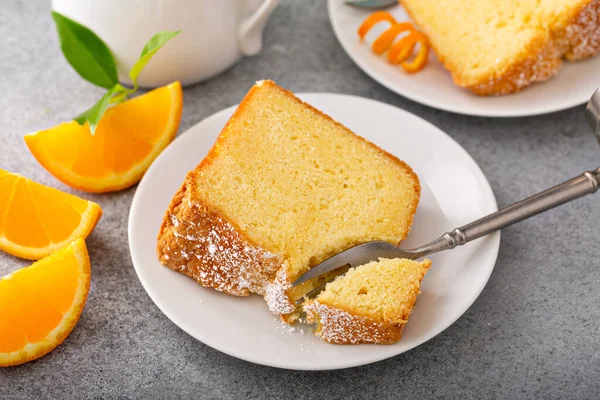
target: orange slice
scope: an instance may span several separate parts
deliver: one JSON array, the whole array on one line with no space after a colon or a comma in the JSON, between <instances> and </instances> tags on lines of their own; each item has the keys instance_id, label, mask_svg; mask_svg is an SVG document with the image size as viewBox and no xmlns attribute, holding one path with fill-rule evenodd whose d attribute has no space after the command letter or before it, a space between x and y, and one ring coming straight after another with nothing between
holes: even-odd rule
<instances>
[{"instance_id":1,"label":"orange slice","mask_svg":"<svg viewBox=\"0 0 600 400\"><path fill-rule=\"evenodd\" d=\"M25 140L30 150L40 164L58 179L69 186L88 192L106 192L124 189L138 182L152 162L158 155L175 137L181 118L183 99L180 82L175 82L109 108L102 118L94 135L91 135L88 124L81 126L75 121L60 124L53 128L26 135Z\"/></svg>"},{"instance_id":2,"label":"orange slice","mask_svg":"<svg viewBox=\"0 0 600 400\"><path fill-rule=\"evenodd\" d=\"M18 365L38 358L50 352L66 339L78 321L85 304L89 290L91 273L88 254L83 238L45 258L0 279L0 366Z\"/></svg>"},{"instance_id":3,"label":"orange slice","mask_svg":"<svg viewBox=\"0 0 600 400\"><path fill-rule=\"evenodd\" d=\"M21 258L36 260L46 256L79 238L86 238L94 228L102 215L102 208L97 204L35 182L20 175L8 172L0 169L0 250Z\"/></svg>"}]
</instances>

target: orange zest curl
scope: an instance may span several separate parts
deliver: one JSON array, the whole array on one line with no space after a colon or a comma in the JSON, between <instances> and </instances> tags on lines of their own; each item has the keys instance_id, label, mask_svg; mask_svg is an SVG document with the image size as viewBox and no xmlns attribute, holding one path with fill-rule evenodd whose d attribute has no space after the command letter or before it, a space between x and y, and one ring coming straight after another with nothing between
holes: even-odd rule
<instances>
[{"instance_id":1,"label":"orange zest curl","mask_svg":"<svg viewBox=\"0 0 600 400\"><path fill-rule=\"evenodd\" d=\"M395 65L400 65L407 73L414 73L419 71L425 66L428 61L429 51L429 42L426 36L421 32L416 30L413 24L409 22L397 22L389 12L379 11L369 16L361 25L358 30L358 34L361 40L365 40L363 39L373 26L380 22L387 22L392 25L376 39L372 45L372 49L376 54L380 55L388 51L387 57L389 62ZM417 44L420 45L417 53L413 60L409 62L407 61L412 55ZM409 33L395 43L394 41L400 34Z\"/></svg>"},{"instance_id":2,"label":"orange zest curl","mask_svg":"<svg viewBox=\"0 0 600 400\"><path fill-rule=\"evenodd\" d=\"M391 47L387 55L388 61L394 65L403 63L406 60L411 56L414 50L416 43L411 33L401 39L392 46Z\"/></svg>"},{"instance_id":3,"label":"orange zest curl","mask_svg":"<svg viewBox=\"0 0 600 400\"><path fill-rule=\"evenodd\" d=\"M414 27L411 23L407 22L397 23L393 25L376 39L373 43L372 47L373 51L377 54L381 54L390 48L397 36L405 32L414 32Z\"/></svg>"},{"instance_id":4,"label":"orange zest curl","mask_svg":"<svg viewBox=\"0 0 600 400\"><path fill-rule=\"evenodd\" d=\"M421 32L415 31L404 39L409 39L410 52L404 52L408 54L404 59L396 58L393 63L399 63L406 72L413 73L420 71L425 66L428 61L429 51L429 45L427 37L423 34ZM421 45L413 61L409 62L405 61L412 52L417 43ZM393 46L399 45L399 42Z\"/></svg>"},{"instance_id":5,"label":"orange zest curl","mask_svg":"<svg viewBox=\"0 0 600 400\"><path fill-rule=\"evenodd\" d=\"M396 19L388 12L383 11L379 11L370 15L361 25L358 30L358 34L361 40L364 40L365 36L372 27L376 24L380 22L386 21L393 25L397 23Z\"/></svg>"}]
</instances>

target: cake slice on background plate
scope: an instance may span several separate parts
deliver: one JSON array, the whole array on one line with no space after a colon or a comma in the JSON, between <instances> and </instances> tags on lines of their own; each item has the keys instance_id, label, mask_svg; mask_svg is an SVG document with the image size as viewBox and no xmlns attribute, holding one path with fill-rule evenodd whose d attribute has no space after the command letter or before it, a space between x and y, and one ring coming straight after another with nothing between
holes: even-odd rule
<instances>
[{"instance_id":1,"label":"cake slice on background plate","mask_svg":"<svg viewBox=\"0 0 600 400\"><path fill-rule=\"evenodd\" d=\"M364 343L391 344L400 340L404 326L407 322L420 290L420 283L432 263L428 260L419 262L405 259L380 259L352 269L332 282L327 284L325 288L315 299L309 300L304 304L304 309L307 314L307 323L317 323L316 334L329 343L342 344L357 344Z\"/></svg>"},{"instance_id":2,"label":"cake slice on background plate","mask_svg":"<svg viewBox=\"0 0 600 400\"><path fill-rule=\"evenodd\" d=\"M440 60L451 73L455 83L480 95L491 95L512 93L533 83L547 80L560 70L563 58L572 61L580 60L596 54L600 49L600 0L444 0L402 0L402 5L413 20L428 37L431 45Z\"/></svg>"},{"instance_id":3,"label":"cake slice on background plate","mask_svg":"<svg viewBox=\"0 0 600 400\"><path fill-rule=\"evenodd\" d=\"M213 147L199 165L189 173L167 210L158 237L157 251L160 263L193 278L201 284L233 295L244 296L254 293L264 296L271 311L290 324L300 316L295 300L308 290L307 286L290 289L293 281L312 266L337 253L358 244L375 240L384 240L396 245L408 235L420 195L419 180L408 165L372 144L271 81L261 81L252 87L222 131Z\"/></svg>"}]
</instances>

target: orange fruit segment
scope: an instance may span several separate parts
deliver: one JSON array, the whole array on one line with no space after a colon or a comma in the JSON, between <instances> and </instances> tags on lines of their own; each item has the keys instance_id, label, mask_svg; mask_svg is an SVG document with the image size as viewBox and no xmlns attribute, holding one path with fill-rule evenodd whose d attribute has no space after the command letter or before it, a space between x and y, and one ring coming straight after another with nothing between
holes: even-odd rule
<instances>
[{"instance_id":1,"label":"orange fruit segment","mask_svg":"<svg viewBox=\"0 0 600 400\"><path fill-rule=\"evenodd\" d=\"M20 175L8 172L0 169L0 249L12 255L23 258L35 260L46 256L79 238L86 238L92 231L102 215L102 208L97 204L35 182Z\"/></svg>"},{"instance_id":2,"label":"orange fruit segment","mask_svg":"<svg viewBox=\"0 0 600 400\"><path fill-rule=\"evenodd\" d=\"M183 102L182 88L179 82L174 82L109 108L102 118L93 136L87 123L81 126L75 121L60 124L53 128L25 135L25 140L31 152L41 165L62 182L76 189L94 193L114 191L124 189L138 182L152 162L158 155L174 138L178 129L181 117Z\"/></svg>"},{"instance_id":3,"label":"orange fruit segment","mask_svg":"<svg viewBox=\"0 0 600 400\"><path fill-rule=\"evenodd\" d=\"M28 267L19 270L0 279L0 366L18 365L38 358L50 352L66 339L76 324L83 310L89 290L91 274L89 258L84 240L79 239L70 245L35 263Z\"/></svg>"}]
</instances>

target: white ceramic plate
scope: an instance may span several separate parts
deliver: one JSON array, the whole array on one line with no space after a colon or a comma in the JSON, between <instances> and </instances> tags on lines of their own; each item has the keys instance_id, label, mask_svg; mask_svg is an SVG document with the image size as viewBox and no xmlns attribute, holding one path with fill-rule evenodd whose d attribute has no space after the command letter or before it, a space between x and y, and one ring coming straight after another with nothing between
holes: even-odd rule
<instances>
[{"instance_id":1,"label":"white ceramic plate","mask_svg":"<svg viewBox=\"0 0 600 400\"><path fill-rule=\"evenodd\" d=\"M234 297L203 287L190 278L161 266L155 254L156 239L161 221L171 199L189 170L195 167L207 153L235 107L231 107L215 114L194 126L174 141L157 159L146 173L134 196L129 219L129 243L132 260L140 281L151 298L167 317L193 337L214 348L235 357L260 364L289 369L310 370L336 369L361 365L388 358L413 348L437 335L460 317L477 298L492 272L498 252L500 236L495 234L451 251L432 256L433 265L422 283L422 291L401 341L393 345L371 345L343 346L327 344L313 335L309 326L290 329L269 312L262 298L254 296L244 298ZM470 156L444 132L418 117L386 104L358 97L330 94L305 94L299 96L371 141L409 163L421 179L423 193L412 231L406 242L407 247L423 244L450 229L471 221L497 209L493 193L484 175Z\"/></svg>"},{"instance_id":2,"label":"white ceramic plate","mask_svg":"<svg viewBox=\"0 0 600 400\"><path fill-rule=\"evenodd\" d=\"M461 114L482 116L503 117L529 116L548 113L565 109L587 102L594 91L600 84L600 56L575 63L566 63L558 75L546 82L530 86L519 93L495 97L479 97L454 85L450 76L432 52L428 65L418 74L405 74L401 68L390 65L385 58L374 54L368 45L360 41L356 32L361 23L373 11L359 10L344 4L344 0L329 0L329 16L335 35L351 59L365 72L375 80L389 89L414 101L436 108ZM410 20L401 5L388 9L398 21ZM385 24L378 24L366 37L368 43L375 39L379 33L386 28Z\"/></svg>"}]
</instances>

